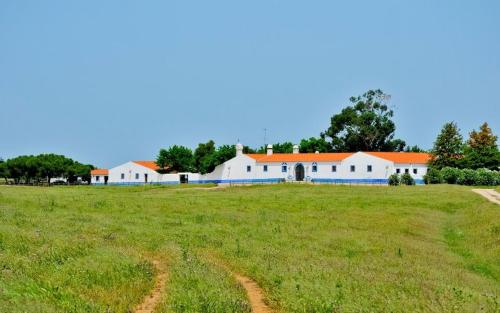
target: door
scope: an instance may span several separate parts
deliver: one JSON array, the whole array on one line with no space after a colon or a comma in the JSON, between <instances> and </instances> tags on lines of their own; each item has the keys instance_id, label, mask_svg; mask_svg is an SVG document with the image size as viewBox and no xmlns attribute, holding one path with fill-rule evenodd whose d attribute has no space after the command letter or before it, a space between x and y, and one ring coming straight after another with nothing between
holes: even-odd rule
<instances>
[{"instance_id":1,"label":"door","mask_svg":"<svg viewBox=\"0 0 500 313\"><path fill-rule=\"evenodd\" d=\"M180 179L180 183L183 184L187 184L188 182L188 175L186 174L181 174L179 175Z\"/></svg>"},{"instance_id":2,"label":"door","mask_svg":"<svg viewBox=\"0 0 500 313\"><path fill-rule=\"evenodd\" d=\"M107 185L108 181L108 176L104 176L104 184Z\"/></svg>"},{"instance_id":3,"label":"door","mask_svg":"<svg viewBox=\"0 0 500 313\"><path fill-rule=\"evenodd\" d=\"M145 183L148 183L148 175L146 172L144 175L144 179Z\"/></svg>"},{"instance_id":4,"label":"door","mask_svg":"<svg viewBox=\"0 0 500 313\"><path fill-rule=\"evenodd\" d=\"M304 179L304 172L305 174L304 166L300 163L295 166L295 180L298 181L303 181Z\"/></svg>"}]
</instances>

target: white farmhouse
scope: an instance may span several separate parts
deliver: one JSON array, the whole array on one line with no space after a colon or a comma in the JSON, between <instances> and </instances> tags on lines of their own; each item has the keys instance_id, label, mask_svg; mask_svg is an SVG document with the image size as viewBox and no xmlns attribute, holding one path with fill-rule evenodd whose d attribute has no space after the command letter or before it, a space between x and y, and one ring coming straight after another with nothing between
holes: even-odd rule
<instances>
[{"instance_id":1,"label":"white farmhouse","mask_svg":"<svg viewBox=\"0 0 500 313\"><path fill-rule=\"evenodd\" d=\"M400 152L366 152L344 153L299 153L299 148L295 145L292 153L273 153L272 146L268 145L266 154L243 154L243 145L239 143L236 146L236 156L215 168L213 172L203 175L196 173L178 173L162 174L158 173L159 168L154 161L132 161L108 170L101 169L92 171L92 184L115 184L119 185L148 184L208 183L225 184L240 184L306 181L316 183L361 184L387 184L389 176L394 173L408 173L414 178L417 184L424 184L423 177L427 171L427 164L431 156L426 153Z\"/></svg>"}]
</instances>

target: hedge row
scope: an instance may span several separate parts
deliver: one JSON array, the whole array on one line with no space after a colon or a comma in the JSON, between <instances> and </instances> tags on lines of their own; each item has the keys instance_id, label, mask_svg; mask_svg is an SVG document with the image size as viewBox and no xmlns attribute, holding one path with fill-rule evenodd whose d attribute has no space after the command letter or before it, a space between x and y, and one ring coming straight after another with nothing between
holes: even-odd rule
<instances>
[{"instance_id":1,"label":"hedge row","mask_svg":"<svg viewBox=\"0 0 500 313\"><path fill-rule=\"evenodd\" d=\"M425 184L438 184L442 183L466 185L472 185L491 186L500 185L500 172L486 169L479 169L475 170L469 169L461 169L449 167L445 167L440 170L430 168L424 178Z\"/></svg>"}]
</instances>

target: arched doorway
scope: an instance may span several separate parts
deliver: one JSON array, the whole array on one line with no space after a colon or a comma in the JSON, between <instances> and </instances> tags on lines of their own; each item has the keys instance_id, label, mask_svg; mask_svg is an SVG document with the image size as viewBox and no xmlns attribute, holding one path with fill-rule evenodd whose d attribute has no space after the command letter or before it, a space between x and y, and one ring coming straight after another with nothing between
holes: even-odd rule
<instances>
[{"instance_id":1,"label":"arched doorway","mask_svg":"<svg viewBox=\"0 0 500 313\"><path fill-rule=\"evenodd\" d=\"M305 170L303 164L299 163L295 166L295 180L298 181L303 181L304 179L305 174Z\"/></svg>"}]
</instances>

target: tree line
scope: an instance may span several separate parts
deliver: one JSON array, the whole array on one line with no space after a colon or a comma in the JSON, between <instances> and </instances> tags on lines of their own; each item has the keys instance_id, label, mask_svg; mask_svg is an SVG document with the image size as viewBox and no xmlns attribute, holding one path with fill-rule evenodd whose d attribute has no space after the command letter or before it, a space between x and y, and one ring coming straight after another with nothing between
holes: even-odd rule
<instances>
[{"instance_id":1,"label":"tree line","mask_svg":"<svg viewBox=\"0 0 500 313\"><path fill-rule=\"evenodd\" d=\"M40 154L38 155L24 155L5 160L0 159L0 177L4 178L6 183L11 179L16 184L35 184L46 183L50 185L52 178L64 178L69 183L76 183L78 176L85 182L90 182L90 172L95 166L80 163L62 155L52 154Z\"/></svg>"},{"instance_id":2,"label":"tree line","mask_svg":"<svg viewBox=\"0 0 500 313\"><path fill-rule=\"evenodd\" d=\"M349 104L341 112L332 116L330 120L330 126L317 137L313 137L302 139L299 144L300 153L328 152L384 151L403 151L420 152L424 150L417 146L408 146L404 140L395 138L396 125L392 120L394 113L387 104L388 95L380 90L370 90L359 96L349 98ZM157 157L157 163L160 167L179 172L184 171L191 171L203 173L209 173L218 165L223 163L236 155L235 145L224 145L217 147L212 139L205 143L200 143L194 151L184 146L175 145L165 149L161 149ZM294 144L291 142L273 143L273 152L278 153L292 153ZM244 147L244 153L266 153L267 146L263 145L257 148Z\"/></svg>"}]
</instances>

